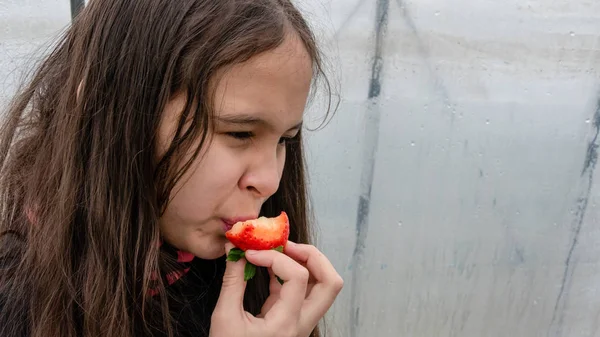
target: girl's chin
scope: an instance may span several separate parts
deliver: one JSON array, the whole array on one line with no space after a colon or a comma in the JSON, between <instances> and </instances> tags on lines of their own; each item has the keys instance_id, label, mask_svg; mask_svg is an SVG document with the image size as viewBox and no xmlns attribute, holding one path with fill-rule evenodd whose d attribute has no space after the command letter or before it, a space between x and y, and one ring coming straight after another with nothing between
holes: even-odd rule
<instances>
[{"instance_id":1,"label":"girl's chin","mask_svg":"<svg viewBox=\"0 0 600 337\"><path fill-rule=\"evenodd\" d=\"M217 259L225 255L225 245L228 240L224 237L218 237L213 239L213 241L209 243L206 242L202 243L194 243L189 246L193 247L188 251L195 256L201 259L208 260L212 260Z\"/></svg>"}]
</instances>

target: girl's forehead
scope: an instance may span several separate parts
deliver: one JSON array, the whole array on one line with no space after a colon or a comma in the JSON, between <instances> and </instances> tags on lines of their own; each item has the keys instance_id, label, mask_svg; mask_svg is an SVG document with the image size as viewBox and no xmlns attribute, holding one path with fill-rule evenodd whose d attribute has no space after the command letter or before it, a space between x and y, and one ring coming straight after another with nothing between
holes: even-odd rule
<instances>
[{"instance_id":1,"label":"girl's forehead","mask_svg":"<svg viewBox=\"0 0 600 337\"><path fill-rule=\"evenodd\" d=\"M245 62L236 64L223 70L216 76L213 106L216 118L215 122L229 126L257 126L279 131L285 131L295 129L300 127L313 75L312 60L301 40L290 34L281 45L271 50L255 56ZM176 126L188 98L183 90L172 96L163 114L163 123L170 124L172 130Z\"/></svg>"},{"instance_id":2,"label":"girl's forehead","mask_svg":"<svg viewBox=\"0 0 600 337\"><path fill-rule=\"evenodd\" d=\"M224 73L216 87L215 106L215 112L217 116L234 115L240 115L247 116L252 119L269 121L275 117L283 119L282 121L270 121L271 123L296 124L301 120L301 113L305 107L313 76L312 59L299 39L288 38L279 47L256 56L246 62L237 64Z\"/></svg>"},{"instance_id":3,"label":"girl's forehead","mask_svg":"<svg viewBox=\"0 0 600 337\"><path fill-rule=\"evenodd\" d=\"M295 34L289 33L282 43L275 48L254 56L244 62L233 65L225 70L223 77L225 79L233 73L246 77L267 76L305 76L312 77L313 70L312 67L312 59L301 39Z\"/></svg>"}]
</instances>

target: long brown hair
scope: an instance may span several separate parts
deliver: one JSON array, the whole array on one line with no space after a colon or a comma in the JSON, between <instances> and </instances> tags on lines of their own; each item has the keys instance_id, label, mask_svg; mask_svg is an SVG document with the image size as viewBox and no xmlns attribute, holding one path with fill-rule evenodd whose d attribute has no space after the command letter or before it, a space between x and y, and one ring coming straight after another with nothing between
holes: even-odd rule
<instances>
[{"instance_id":1,"label":"long brown hair","mask_svg":"<svg viewBox=\"0 0 600 337\"><path fill-rule=\"evenodd\" d=\"M289 30L299 35L313 61L315 78L322 78L322 62L312 33L299 11L287 0L142 0L138 1L92 0L73 22L8 108L0 136L0 295L0 336L87 336L126 337L159 331L168 336L174 336L165 285L158 279L158 298L151 298L147 292L164 261L157 243L160 239L158 221L169 200L172 188L204 146L212 124L212 85L218 71L281 45ZM284 209L293 225L290 240L310 243L309 217L302 140L288 145L286 163L279 190L263 206L262 215L272 216ZM191 97L182 114L177 132L166 154L157 160L155 156L157 130L165 104L180 89ZM263 270L248 286L245 307L256 315L268 293L268 275ZM196 154L181 166L182 155L191 150Z\"/></svg>"}]
</instances>

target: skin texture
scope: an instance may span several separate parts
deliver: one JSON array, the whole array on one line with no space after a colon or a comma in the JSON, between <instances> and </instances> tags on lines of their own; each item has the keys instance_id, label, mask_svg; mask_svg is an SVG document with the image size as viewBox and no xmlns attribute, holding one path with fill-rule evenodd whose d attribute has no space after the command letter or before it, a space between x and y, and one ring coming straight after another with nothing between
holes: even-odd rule
<instances>
[{"instance_id":1,"label":"skin texture","mask_svg":"<svg viewBox=\"0 0 600 337\"><path fill-rule=\"evenodd\" d=\"M245 219L257 217L263 203L277 191L285 162L285 141L298 133L310 88L312 76L311 60L300 40L291 33L283 44L274 49L228 69L223 74L216 87L215 109L217 118L216 131L207 147L203 150L193 166L174 188L175 192L160 222L161 233L166 241L178 248L203 259L215 259L226 253L224 247L226 240L223 219ZM185 103L186 96L178 93L167 105L159 134L159 148L166 148Z\"/></svg>"}]
</instances>

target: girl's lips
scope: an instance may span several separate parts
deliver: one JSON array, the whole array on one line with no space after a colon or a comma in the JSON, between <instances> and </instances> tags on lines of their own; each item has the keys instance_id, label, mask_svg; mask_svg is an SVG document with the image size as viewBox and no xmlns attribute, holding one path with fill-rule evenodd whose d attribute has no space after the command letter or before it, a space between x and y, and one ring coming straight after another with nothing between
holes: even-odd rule
<instances>
[{"instance_id":1,"label":"girl's lips","mask_svg":"<svg viewBox=\"0 0 600 337\"><path fill-rule=\"evenodd\" d=\"M252 220L257 218L256 216L252 215L250 216L243 216L231 218L225 218L221 219L224 225L224 227L225 231L229 231L236 223L243 221Z\"/></svg>"},{"instance_id":2,"label":"girl's lips","mask_svg":"<svg viewBox=\"0 0 600 337\"><path fill-rule=\"evenodd\" d=\"M233 224L230 224L226 222L223 219L222 224L223 222L223 228L225 232L229 231L233 226Z\"/></svg>"}]
</instances>

